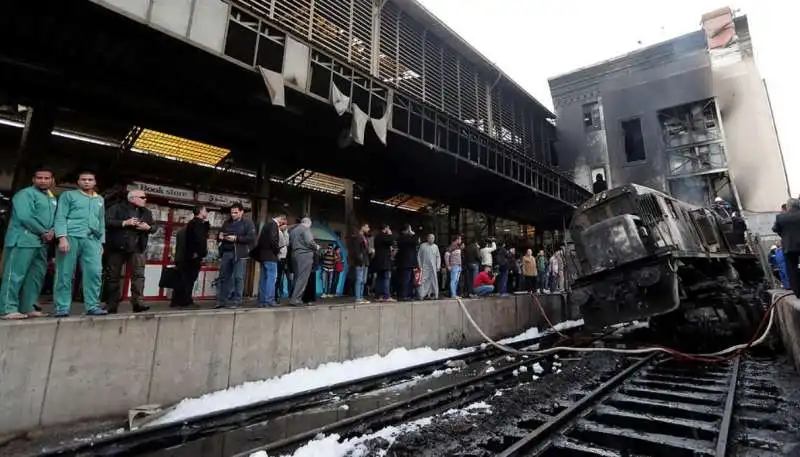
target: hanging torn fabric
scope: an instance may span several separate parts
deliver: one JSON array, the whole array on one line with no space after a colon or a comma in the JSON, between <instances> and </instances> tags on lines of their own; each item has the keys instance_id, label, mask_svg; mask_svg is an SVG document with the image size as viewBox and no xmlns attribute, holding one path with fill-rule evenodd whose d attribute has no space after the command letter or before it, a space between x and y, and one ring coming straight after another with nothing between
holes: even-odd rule
<instances>
[{"instance_id":1,"label":"hanging torn fabric","mask_svg":"<svg viewBox=\"0 0 800 457\"><path fill-rule=\"evenodd\" d=\"M353 104L352 108L353 112L353 116L350 135L355 142L360 145L364 145L364 138L366 123L368 119L368 115L361 110L357 105Z\"/></svg>"},{"instance_id":2,"label":"hanging torn fabric","mask_svg":"<svg viewBox=\"0 0 800 457\"><path fill-rule=\"evenodd\" d=\"M338 88L334 83L331 83L330 100L336 111L338 115L342 115L346 112L349 107L350 103L350 98L344 95Z\"/></svg>"},{"instance_id":3,"label":"hanging torn fabric","mask_svg":"<svg viewBox=\"0 0 800 457\"><path fill-rule=\"evenodd\" d=\"M379 140L385 145L387 145L387 139L388 129L391 124L394 89L388 89L386 100L386 110L384 114L381 118L370 118L370 122Z\"/></svg>"},{"instance_id":4,"label":"hanging torn fabric","mask_svg":"<svg viewBox=\"0 0 800 457\"><path fill-rule=\"evenodd\" d=\"M285 92L283 76L282 74L269 70L260 66L258 68L261 74L267 88L271 103L275 106L285 107Z\"/></svg>"},{"instance_id":5,"label":"hanging torn fabric","mask_svg":"<svg viewBox=\"0 0 800 457\"><path fill-rule=\"evenodd\" d=\"M381 142L385 145L387 144L387 137L388 127L390 123L392 110L391 109L391 105L386 107L386 111L381 118L370 118L370 122L377 136Z\"/></svg>"}]
</instances>

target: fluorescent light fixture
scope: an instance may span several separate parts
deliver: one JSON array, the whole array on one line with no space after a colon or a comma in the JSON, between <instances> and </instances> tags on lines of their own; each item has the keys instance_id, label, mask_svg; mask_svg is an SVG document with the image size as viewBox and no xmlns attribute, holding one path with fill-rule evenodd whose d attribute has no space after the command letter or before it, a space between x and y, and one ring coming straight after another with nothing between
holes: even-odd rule
<instances>
[{"instance_id":1,"label":"fluorescent light fixture","mask_svg":"<svg viewBox=\"0 0 800 457\"><path fill-rule=\"evenodd\" d=\"M145 152L158 156L180 160L196 164L201 164L214 166L230 153L229 149L210 145L196 141L144 128L132 147Z\"/></svg>"}]
</instances>

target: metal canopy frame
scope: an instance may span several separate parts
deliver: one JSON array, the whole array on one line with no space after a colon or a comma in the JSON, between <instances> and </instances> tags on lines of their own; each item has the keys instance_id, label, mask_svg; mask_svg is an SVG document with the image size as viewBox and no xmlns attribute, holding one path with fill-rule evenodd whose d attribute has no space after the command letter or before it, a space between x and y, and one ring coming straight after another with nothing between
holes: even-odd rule
<instances>
[{"instance_id":1,"label":"metal canopy frame","mask_svg":"<svg viewBox=\"0 0 800 457\"><path fill-rule=\"evenodd\" d=\"M533 157L543 147L547 118L537 115L530 101L519 100L503 91L511 91L494 76L484 75L433 36L389 2L381 8L367 0L298 0L292 2L277 0L231 0L229 27L235 23L238 33L248 34L253 50L233 52L226 46L226 55L253 67L262 66L274 71L282 71L286 37L311 44L309 77L306 87L287 86L328 104L332 84L371 118L381 118L392 108L390 132L410 138L431 148L502 176L539 194L574 208L591 195L567 177L543 165ZM373 65L372 55L377 56L377 65ZM373 30L381 40L373 40ZM379 47L370 48L377 41Z\"/></svg>"}]
</instances>

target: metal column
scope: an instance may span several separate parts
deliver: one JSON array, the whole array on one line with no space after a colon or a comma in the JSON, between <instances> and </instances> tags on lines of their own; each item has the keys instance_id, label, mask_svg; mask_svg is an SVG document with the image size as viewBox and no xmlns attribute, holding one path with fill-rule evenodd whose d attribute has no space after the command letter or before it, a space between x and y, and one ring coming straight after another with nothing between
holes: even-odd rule
<instances>
[{"instance_id":1,"label":"metal column","mask_svg":"<svg viewBox=\"0 0 800 457\"><path fill-rule=\"evenodd\" d=\"M357 232L358 230L355 209L355 205L354 182L350 180L344 180L345 196L345 226L347 231L348 232L342 235L346 237Z\"/></svg>"},{"instance_id":2,"label":"metal column","mask_svg":"<svg viewBox=\"0 0 800 457\"><path fill-rule=\"evenodd\" d=\"M265 222L269 219L268 210L269 212L268 203L270 196L270 175L267 167L266 162L262 162L259 167L256 178L256 192L253 207L255 208L254 221L258 227L258 222Z\"/></svg>"},{"instance_id":3,"label":"metal column","mask_svg":"<svg viewBox=\"0 0 800 457\"><path fill-rule=\"evenodd\" d=\"M496 216L486 215L487 230L488 236L489 237L496 237Z\"/></svg>"},{"instance_id":4,"label":"metal column","mask_svg":"<svg viewBox=\"0 0 800 457\"><path fill-rule=\"evenodd\" d=\"M448 235L449 239L445 241L449 242L448 243L453 241L458 236L461 234L461 210L459 207L451 205L448 209Z\"/></svg>"},{"instance_id":5,"label":"metal column","mask_svg":"<svg viewBox=\"0 0 800 457\"><path fill-rule=\"evenodd\" d=\"M51 134L53 130L55 121L55 111L52 106L42 105L28 109L25 125L17 152L14 176L12 183L12 192L30 184L30 179L35 167L39 166L37 160L41 159L48 151L51 141Z\"/></svg>"}]
</instances>

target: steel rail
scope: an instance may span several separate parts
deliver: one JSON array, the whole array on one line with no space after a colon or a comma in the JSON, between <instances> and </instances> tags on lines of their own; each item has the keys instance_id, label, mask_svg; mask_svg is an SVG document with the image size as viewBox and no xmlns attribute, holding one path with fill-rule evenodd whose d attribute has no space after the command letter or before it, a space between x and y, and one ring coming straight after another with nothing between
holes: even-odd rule
<instances>
[{"instance_id":1,"label":"steel rail","mask_svg":"<svg viewBox=\"0 0 800 457\"><path fill-rule=\"evenodd\" d=\"M501 453L496 457L520 457L537 445L560 430L566 424L597 404L612 390L637 373L648 364L657 358L661 354L653 353L628 367L569 407Z\"/></svg>"},{"instance_id":2,"label":"steel rail","mask_svg":"<svg viewBox=\"0 0 800 457\"><path fill-rule=\"evenodd\" d=\"M185 420L142 428L115 435L106 436L96 440L74 442L54 448L42 450L38 457L75 456L89 452L93 455L131 455L176 446L289 414L304 411L331 402L332 396L351 395L384 387L386 383L397 382L407 377L445 367L446 361L463 361L470 364L497 356L503 352L489 345L488 347L443 360L439 360L309 390L288 396L271 399L189 418ZM536 337L509 344L512 348L523 348L536 343L547 346L559 343L560 336L553 332L540 334ZM569 332L577 332L581 327L573 327Z\"/></svg>"},{"instance_id":3,"label":"steel rail","mask_svg":"<svg viewBox=\"0 0 800 457\"><path fill-rule=\"evenodd\" d=\"M496 381L513 376L513 372L521 366L532 364L552 358L556 353L521 360L498 368L493 371L468 378L452 384L438 388L405 400L397 402L351 417L262 446L236 454L235 457L247 457L259 451L265 451L269 454L282 455L297 446L312 439L321 434L346 433L355 429L376 429L412 419L436 409L455 407L487 397L488 393L480 389L481 385L490 383L493 388L497 387ZM591 344L609 335L611 332L576 345L578 347Z\"/></svg>"},{"instance_id":4,"label":"steel rail","mask_svg":"<svg viewBox=\"0 0 800 457\"><path fill-rule=\"evenodd\" d=\"M717 442L715 456L718 457L726 457L727 448L734 409L737 386L741 361L741 357L735 357L733 364L732 372L726 399Z\"/></svg>"}]
</instances>

